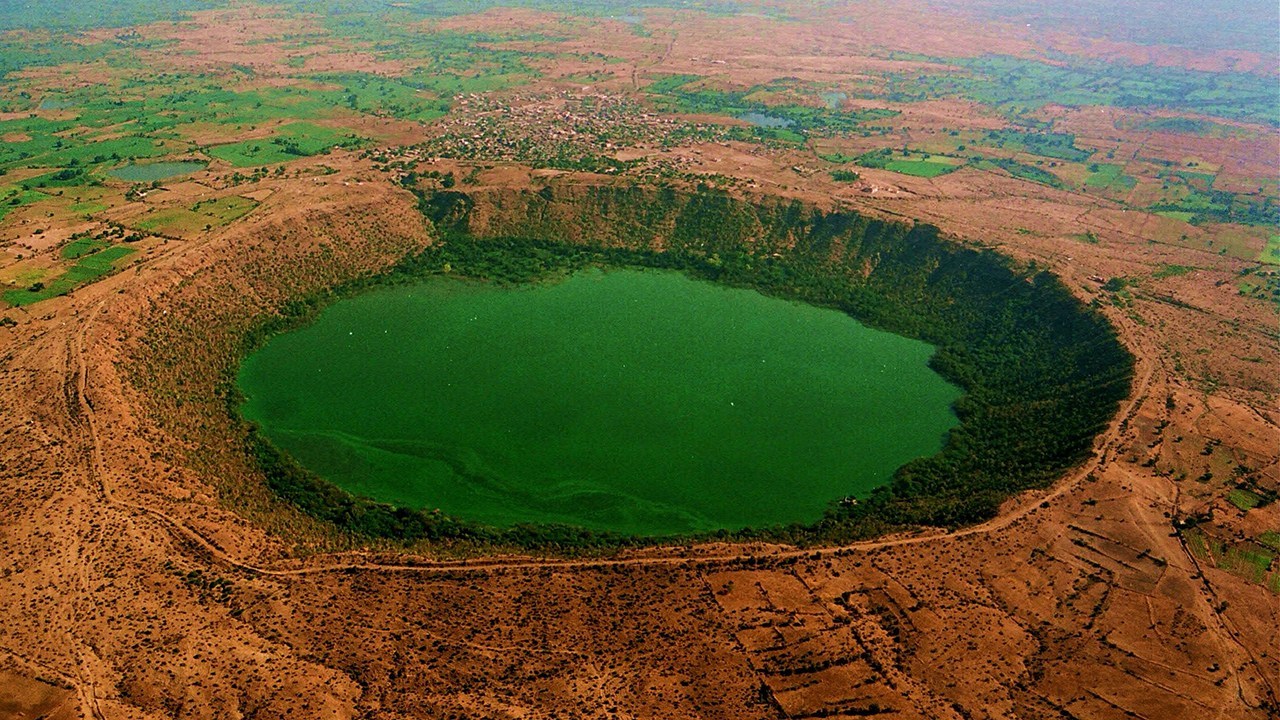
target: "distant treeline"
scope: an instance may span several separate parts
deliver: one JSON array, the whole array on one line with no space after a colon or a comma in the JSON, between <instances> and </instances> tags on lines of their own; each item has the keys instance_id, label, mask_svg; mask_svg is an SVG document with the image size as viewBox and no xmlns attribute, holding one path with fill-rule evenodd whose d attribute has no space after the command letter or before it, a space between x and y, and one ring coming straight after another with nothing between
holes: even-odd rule
<instances>
[{"instance_id":1,"label":"distant treeline","mask_svg":"<svg viewBox=\"0 0 1280 720\"><path fill-rule=\"evenodd\" d=\"M932 368L966 391L954 408L960 420L938 455L906 463L888 484L853 503L835 498L819 523L715 533L716 537L778 540L803 544L844 541L911 526L959 526L990 518L1010 494L1047 484L1089 456L1094 437L1105 428L1130 389L1133 361L1104 317L1082 304L1050 273L1018 269L1005 257L942 239L934 226L877 220L848 212L826 213L795 202L749 203L706 188L688 194L668 189L566 187L535 192L503 191L493 193L419 192L421 210L437 227L441 242L402 261L388 273L356 282L329 296L298 301L248 342L255 344L271 333L307 318L328 299L373 285L447 273L506 283L530 282L593 266L649 267L683 271L694 277L841 310L868 325L929 342L938 348ZM254 432L248 442L274 491L312 514L359 534L407 540L458 540L564 551L647 542L639 539L556 526L524 525L506 529L486 527L431 512L399 508L354 497L301 468Z\"/></svg>"}]
</instances>

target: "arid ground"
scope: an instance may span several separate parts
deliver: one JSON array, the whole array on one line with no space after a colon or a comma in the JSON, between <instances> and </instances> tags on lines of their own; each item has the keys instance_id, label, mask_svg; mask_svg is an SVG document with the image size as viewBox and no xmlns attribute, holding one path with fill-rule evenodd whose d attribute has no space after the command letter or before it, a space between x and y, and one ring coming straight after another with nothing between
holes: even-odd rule
<instances>
[{"instance_id":1,"label":"arid ground","mask_svg":"<svg viewBox=\"0 0 1280 720\"><path fill-rule=\"evenodd\" d=\"M1267 123L1166 109L1046 103L1031 112L1095 159L1039 158L1059 180L1046 185L965 155L963 168L929 178L858 165L856 181L834 180L831 157L891 148L953 156L1010 123L997 107L957 96L904 100L846 97L844 111L873 106L901 114L867 121L885 133L815 133L798 142L731 133L745 122L694 107L649 109L642 87L656 77L686 73L714 86L786 82L874 86L890 73L991 52L1019 58L1058 53L1210 72L1231 66L1275 81L1276 59L1265 53L1141 45L953 15L922 16L897 2L775 16L646 9L640 34L623 21L510 9L425 21L422 32L492 33L539 72L512 86L460 94L448 114L424 120L357 111L308 121L364 137L366 145L305 153L257 172L207 149L268 136L288 119L179 125L171 141L209 167L153 186L114 180L50 190L0 217L0 282L17 289L56 274L76 233L139 232L114 273L61 295L0 310L0 534L0 718L967 718L1270 718L1280 711L1280 502L1280 355L1273 228L1223 219L1195 223L1162 205L1172 166L1214 173L1216 189L1275 197L1280 139ZM1057 273L1082 302L1098 304L1138 361L1132 392L1086 462L1047 488L1010 498L992 521L957 529L930 528L831 548L712 543L576 557L458 553L448 548L376 542L341 533L275 498L227 430L225 372L237 338L289 295L385 268L436 239L402 180L409 167L476 189L633 182L709 183L743 197L788 196L822 207L931 222L956 241L989 247ZM166 72L234 76L243 89L310 86L295 71L397 77L415 62L330 34L315 17L246 5L140 27L143 63ZM6 99L35 86L71 91L135 71L102 61L32 67L6 79ZM1151 128L1152 118L1198 119L1214 127L1195 135ZM1119 165L1130 181L1085 183L1090 162ZM619 134L614 147L573 136L595 122ZM49 170L13 165L0 183L19 182ZM602 154L623 164L614 169L572 164ZM239 215L200 215L199 208L235 206ZM556 164L533 150L562 144ZM1034 165L1025 147L1003 155ZM54 121L67 109L33 112Z\"/></svg>"}]
</instances>

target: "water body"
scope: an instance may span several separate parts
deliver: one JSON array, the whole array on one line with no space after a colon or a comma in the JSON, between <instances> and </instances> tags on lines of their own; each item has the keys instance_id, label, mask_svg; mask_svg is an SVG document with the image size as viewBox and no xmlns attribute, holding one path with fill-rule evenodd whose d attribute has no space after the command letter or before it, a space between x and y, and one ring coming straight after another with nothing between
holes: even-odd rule
<instances>
[{"instance_id":1,"label":"water body","mask_svg":"<svg viewBox=\"0 0 1280 720\"><path fill-rule=\"evenodd\" d=\"M786 118L770 115L763 113L753 111L742 114L740 117L753 125L772 129L783 128L791 128L795 123L793 120Z\"/></svg>"},{"instance_id":2,"label":"water body","mask_svg":"<svg viewBox=\"0 0 1280 720\"><path fill-rule=\"evenodd\" d=\"M947 430L958 423L949 406L961 393L926 366L932 346L863 326L841 313L691 279L676 272L629 270L582 271L558 282L505 287L445 277L381 289L333 304L309 326L276 337L244 361L239 376L244 416L260 424L270 439L312 470L354 493L402 506L428 508L496 526L549 521L648 536L816 521L829 503L849 494L863 494L886 481L901 463L939 451Z\"/></svg>"},{"instance_id":3,"label":"water body","mask_svg":"<svg viewBox=\"0 0 1280 720\"><path fill-rule=\"evenodd\" d=\"M171 162L159 162L143 164L132 164L109 170L108 174L116 178L131 182L153 182L196 172L205 168L207 164L199 161L173 161Z\"/></svg>"}]
</instances>

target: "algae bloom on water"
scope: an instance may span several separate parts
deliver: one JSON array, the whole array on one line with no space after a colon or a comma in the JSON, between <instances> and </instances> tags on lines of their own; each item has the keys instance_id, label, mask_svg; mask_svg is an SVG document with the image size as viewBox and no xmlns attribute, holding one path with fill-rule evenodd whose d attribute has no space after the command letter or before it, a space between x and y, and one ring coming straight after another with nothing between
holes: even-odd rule
<instances>
[{"instance_id":1,"label":"algae bloom on water","mask_svg":"<svg viewBox=\"0 0 1280 720\"><path fill-rule=\"evenodd\" d=\"M629 270L580 271L559 282L506 286L442 277L375 290L329 306L311 325L276 337L244 361L239 377L245 418L258 423L273 442L311 470L355 494L407 507L436 508L460 518L503 527L519 523L560 523L624 533L655 536L816 521L833 501L883 485L905 461L937 452L957 420L950 407L961 391L928 368L931 345L865 327L839 312L695 280L673 271Z\"/></svg>"}]
</instances>

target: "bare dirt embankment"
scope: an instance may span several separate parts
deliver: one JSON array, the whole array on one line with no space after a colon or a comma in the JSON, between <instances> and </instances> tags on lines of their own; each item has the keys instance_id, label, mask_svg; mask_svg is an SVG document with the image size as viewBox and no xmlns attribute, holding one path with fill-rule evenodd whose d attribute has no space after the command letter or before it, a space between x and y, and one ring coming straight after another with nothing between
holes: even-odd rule
<instances>
[{"instance_id":1,"label":"bare dirt embankment","mask_svg":"<svg viewBox=\"0 0 1280 720\"><path fill-rule=\"evenodd\" d=\"M1150 297L1109 313L1140 360L1134 394L1099 441L1097 458L1053 487L1011 500L1000 517L981 526L814 551L759 546L653 550L604 562L504 558L458 563L361 548L273 499L238 450L226 445L219 419L221 387L201 354L224 350L265 307L385 265L431 239L410 195L350 161L334 176L263 182L275 191L251 219L217 236L166 246L143 265L46 305L0 336L3 531L0 535L0 606L9 622L0 632L0 670L26 679L29 699L0 695L0 701L55 709L62 695L86 717L812 717L894 712L896 717L1266 717L1276 701L1278 661L1272 641L1280 612L1268 589L1205 564L1173 532L1173 520L1203 506L1195 481L1162 472L1185 442L1214 440L1274 482L1276 419L1255 391L1230 385L1208 393L1174 366L1178 324L1191 333L1232 315L1271 368L1280 358L1272 335L1245 300L1213 295L1199 312ZM1011 233L1007 251L1047 262L1086 296L1091 275L1109 275L1135 251L1121 239L1064 256Z\"/></svg>"}]
</instances>

